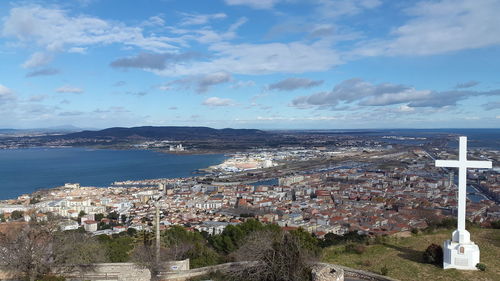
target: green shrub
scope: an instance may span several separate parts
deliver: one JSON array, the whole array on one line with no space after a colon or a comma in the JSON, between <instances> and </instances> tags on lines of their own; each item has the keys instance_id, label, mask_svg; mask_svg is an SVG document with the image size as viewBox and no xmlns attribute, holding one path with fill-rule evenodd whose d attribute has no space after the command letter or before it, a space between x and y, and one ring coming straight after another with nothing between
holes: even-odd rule
<instances>
[{"instance_id":1,"label":"green shrub","mask_svg":"<svg viewBox=\"0 0 500 281\"><path fill-rule=\"evenodd\" d=\"M65 281L66 279L64 277L51 275L45 275L39 278L37 278L37 281Z\"/></svg>"},{"instance_id":2,"label":"green shrub","mask_svg":"<svg viewBox=\"0 0 500 281\"><path fill-rule=\"evenodd\" d=\"M362 254L363 253L366 251L366 246L359 244L350 243L345 246L345 252L350 253Z\"/></svg>"},{"instance_id":3,"label":"green shrub","mask_svg":"<svg viewBox=\"0 0 500 281\"><path fill-rule=\"evenodd\" d=\"M384 265L381 269L381 274L385 276L386 275L387 275L389 271L388 267Z\"/></svg>"},{"instance_id":4,"label":"green shrub","mask_svg":"<svg viewBox=\"0 0 500 281\"><path fill-rule=\"evenodd\" d=\"M500 229L500 220L498 220L491 223L492 228L496 229Z\"/></svg>"},{"instance_id":5,"label":"green shrub","mask_svg":"<svg viewBox=\"0 0 500 281\"><path fill-rule=\"evenodd\" d=\"M482 263L478 263L476 266L476 268L482 271L485 271L486 269L486 265Z\"/></svg>"},{"instance_id":6,"label":"green shrub","mask_svg":"<svg viewBox=\"0 0 500 281\"><path fill-rule=\"evenodd\" d=\"M432 244L427 247L427 248L423 254L423 258L424 262L438 265L442 264L443 260L443 251L442 247L436 244Z\"/></svg>"}]
</instances>

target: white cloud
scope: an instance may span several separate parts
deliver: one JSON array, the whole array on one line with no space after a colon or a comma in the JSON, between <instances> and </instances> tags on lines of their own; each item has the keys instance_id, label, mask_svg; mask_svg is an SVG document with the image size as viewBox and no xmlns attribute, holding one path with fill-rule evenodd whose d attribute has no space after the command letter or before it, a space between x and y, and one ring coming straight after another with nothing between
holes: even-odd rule
<instances>
[{"instance_id":1,"label":"white cloud","mask_svg":"<svg viewBox=\"0 0 500 281\"><path fill-rule=\"evenodd\" d=\"M269 85L268 88L271 90L290 91L302 88L309 88L314 87L320 85L325 81L321 80L313 80L305 78L303 78L291 77Z\"/></svg>"},{"instance_id":2,"label":"white cloud","mask_svg":"<svg viewBox=\"0 0 500 281\"><path fill-rule=\"evenodd\" d=\"M135 56L117 59L110 63L110 66L116 68L139 68L148 70L160 70L164 69L171 64L191 60L199 56L198 54L190 52L192 53L140 53Z\"/></svg>"},{"instance_id":3,"label":"white cloud","mask_svg":"<svg viewBox=\"0 0 500 281\"><path fill-rule=\"evenodd\" d=\"M326 71L339 64L342 63L338 53L331 49L329 45L322 42L316 42L311 44L302 42L257 44L233 44L225 42L213 44L208 48L214 52L212 60L199 61L171 66L171 67L162 71L157 71L158 74L166 76L189 75L196 75L223 71L236 74L260 75L276 73L302 73L312 71Z\"/></svg>"},{"instance_id":4,"label":"white cloud","mask_svg":"<svg viewBox=\"0 0 500 281\"><path fill-rule=\"evenodd\" d=\"M79 94L84 92L83 89L75 87L69 86L63 86L56 89L56 92L61 93L72 93Z\"/></svg>"},{"instance_id":5,"label":"white cloud","mask_svg":"<svg viewBox=\"0 0 500 281\"><path fill-rule=\"evenodd\" d=\"M273 116L268 116L264 117L262 116L258 116L257 119L259 121L329 121L342 119L340 117L336 116L324 116L304 117L293 117Z\"/></svg>"},{"instance_id":6,"label":"white cloud","mask_svg":"<svg viewBox=\"0 0 500 281\"><path fill-rule=\"evenodd\" d=\"M44 100L48 98L48 96L46 95L33 95L35 96L31 96L28 100L30 102L39 102Z\"/></svg>"},{"instance_id":7,"label":"white cloud","mask_svg":"<svg viewBox=\"0 0 500 281\"><path fill-rule=\"evenodd\" d=\"M228 82L231 80L231 76L229 73L223 72L216 72L218 73L209 74L205 76L198 81L198 87L197 91L201 93L208 91L208 90L211 86L219 84Z\"/></svg>"},{"instance_id":8,"label":"white cloud","mask_svg":"<svg viewBox=\"0 0 500 281\"><path fill-rule=\"evenodd\" d=\"M7 102L12 101L16 99L16 97L13 91L5 86L1 84L0 85L0 105L7 103Z\"/></svg>"},{"instance_id":9,"label":"white cloud","mask_svg":"<svg viewBox=\"0 0 500 281\"><path fill-rule=\"evenodd\" d=\"M22 64L22 67L27 68L33 68L43 66L51 62L53 58L54 57L50 54L43 52L36 52L31 55L31 56L27 61Z\"/></svg>"},{"instance_id":10,"label":"white cloud","mask_svg":"<svg viewBox=\"0 0 500 281\"><path fill-rule=\"evenodd\" d=\"M470 88L478 85L479 83L478 81L474 81L472 80L470 81L459 83L454 87L457 89L459 89Z\"/></svg>"},{"instance_id":11,"label":"white cloud","mask_svg":"<svg viewBox=\"0 0 500 281\"><path fill-rule=\"evenodd\" d=\"M394 38L385 40L378 40L361 43L359 48L354 51L355 55L367 56L390 55L430 55L462 50L486 47L500 44L500 18L498 14L500 7L500 1L494 0L444 0L434 2L426 1L420 2L406 11L412 18L404 24L394 29L391 34Z\"/></svg>"},{"instance_id":12,"label":"white cloud","mask_svg":"<svg viewBox=\"0 0 500 281\"><path fill-rule=\"evenodd\" d=\"M73 48L69 48L68 51L70 53L74 53L85 54L87 52L87 48L81 47L71 47Z\"/></svg>"},{"instance_id":13,"label":"white cloud","mask_svg":"<svg viewBox=\"0 0 500 281\"><path fill-rule=\"evenodd\" d=\"M373 84L357 78L347 80L343 81L337 85L329 92L321 92L306 96L302 96L295 98L290 105L299 108L310 108L314 107L321 108L330 108L335 109L340 103L349 104L356 104L362 106L383 106L401 104L407 104L400 107L400 111L409 111L409 107L423 107L442 108L448 106L455 106L458 102L471 97L480 96L500 96L500 90L482 91L463 91L457 90L440 92L428 90L418 90L409 86L389 83Z\"/></svg>"},{"instance_id":14,"label":"white cloud","mask_svg":"<svg viewBox=\"0 0 500 281\"><path fill-rule=\"evenodd\" d=\"M407 105L401 105L398 109L399 112L411 112L415 111L415 108L410 107Z\"/></svg>"},{"instance_id":15,"label":"white cloud","mask_svg":"<svg viewBox=\"0 0 500 281\"><path fill-rule=\"evenodd\" d=\"M379 0L317 0L318 4L317 12L323 17L332 18L342 16L350 16L358 14L364 11L364 10L373 9L380 6L383 3Z\"/></svg>"},{"instance_id":16,"label":"white cloud","mask_svg":"<svg viewBox=\"0 0 500 281\"><path fill-rule=\"evenodd\" d=\"M463 118L463 119L468 120L480 120L481 118L477 116L466 116L464 117Z\"/></svg>"},{"instance_id":17,"label":"white cloud","mask_svg":"<svg viewBox=\"0 0 500 281\"><path fill-rule=\"evenodd\" d=\"M51 68L43 68L45 69L41 69L33 71L32 71L26 74L26 77L46 76L59 74L61 72L57 69Z\"/></svg>"},{"instance_id":18,"label":"white cloud","mask_svg":"<svg viewBox=\"0 0 500 281\"><path fill-rule=\"evenodd\" d=\"M214 107L218 107L231 106L235 105L234 101L230 99L215 97L209 97L211 98L207 98L202 104L207 106Z\"/></svg>"},{"instance_id":19,"label":"white cloud","mask_svg":"<svg viewBox=\"0 0 500 281\"><path fill-rule=\"evenodd\" d=\"M152 16L142 23L142 26L164 26L165 24L165 22L161 16Z\"/></svg>"},{"instance_id":20,"label":"white cloud","mask_svg":"<svg viewBox=\"0 0 500 281\"><path fill-rule=\"evenodd\" d=\"M171 44L176 40L171 38L160 36L145 36L142 29L138 27L130 27L118 22L112 22L93 17L83 15L75 16L70 16L67 11L61 9L51 8L46 8L34 5L12 8L3 23L2 35L8 37L15 37L20 41L27 44L33 42L39 46L51 51L62 51L73 48L82 48L85 46L97 44L106 45L115 43L119 43L128 46L134 46L145 50L156 51L163 51L177 48ZM71 49L74 51L79 49Z\"/></svg>"},{"instance_id":21,"label":"white cloud","mask_svg":"<svg viewBox=\"0 0 500 281\"><path fill-rule=\"evenodd\" d=\"M395 104L399 104L408 102L426 100L430 99L432 95L432 91L428 90L422 90L420 91L413 88L407 88L397 92L390 92L384 93L370 97L360 102L360 105L377 106L382 106Z\"/></svg>"},{"instance_id":22,"label":"white cloud","mask_svg":"<svg viewBox=\"0 0 500 281\"><path fill-rule=\"evenodd\" d=\"M256 86L256 83L254 81L250 80L246 81L237 81L231 85L231 88L236 89L248 87L252 87Z\"/></svg>"},{"instance_id":23,"label":"white cloud","mask_svg":"<svg viewBox=\"0 0 500 281\"><path fill-rule=\"evenodd\" d=\"M222 19L226 18L228 16L227 15L223 13L207 14L197 14L183 13L182 15L184 16L180 24L185 26L190 25L201 25L209 23L211 20Z\"/></svg>"},{"instance_id":24,"label":"white cloud","mask_svg":"<svg viewBox=\"0 0 500 281\"><path fill-rule=\"evenodd\" d=\"M163 85L159 86L159 90L169 91L175 89L175 85L180 86L176 89L189 89L196 88L196 92L200 93L204 93L208 91L212 86L229 82L233 79L230 74L226 72L215 72L210 74L191 76L169 82Z\"/></svg>"},{"instance_id":25,"label":"white cloud","mask_svg":"<svg viewBox=\"0 0 500 281\"><path fill-rule=\"evenodd\" d=\"M229 5L241 5L248 6L255 9L269 9L273 8L276 4L280 2L282 0L225 0L225 2Z\"/></svg>"}]
</instances>

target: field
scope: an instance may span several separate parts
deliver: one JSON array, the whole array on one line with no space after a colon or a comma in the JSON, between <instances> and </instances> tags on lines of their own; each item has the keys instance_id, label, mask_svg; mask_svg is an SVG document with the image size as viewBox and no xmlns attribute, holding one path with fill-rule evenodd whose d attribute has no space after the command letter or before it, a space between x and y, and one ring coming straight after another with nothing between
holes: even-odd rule
<instances>
[{"instance_id":1,"label":"field","mask_svg":"<svg viewBox=\"0 0 500 281\"><path fill-rule=\"evenodd\" d=\"M430 234L418 234L403 238L399 237L388 237L377 243L371 245L367 245L363 253L359 253L346 252L345 245L333 246L324 250L322 259L326 262L333 263L381 274L382 268L387 267L387 276L401 280L438 280L449 281L461 280L465 281L478 280L489 280L496 281L500 280L500 229L481 229L477 228L470 230L472 240L479 245L481 253L481 263L484 263L487 267L486 271L472 271L444 270L438 266L424 263L422 255L429 244L434 243L439 245L451 236L451 230L440 230Z\"/></svg>"}]
</instances>

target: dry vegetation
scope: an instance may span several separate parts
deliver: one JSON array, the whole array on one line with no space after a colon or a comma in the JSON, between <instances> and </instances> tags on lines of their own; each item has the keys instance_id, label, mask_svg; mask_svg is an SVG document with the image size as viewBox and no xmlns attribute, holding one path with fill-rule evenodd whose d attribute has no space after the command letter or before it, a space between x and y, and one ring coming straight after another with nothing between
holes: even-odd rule
<instances>
[{"instance_id":1,"label":"dry vegetation","mask_svg":"<svg viewBox=\"0 0 500 281\"><path fill-rule=\"evenodd\" d=\"M333 246L325 250L322 259L327 262L338 264L350 267L374 272L380 274L383 268L387 268L387 275L394 278L402 280L428 280L457 281L461 280L465 281L482 280L480 281L492 280L500 280L500 229L471 229L471 238L480 246L481 254L481 263L484 263L487 267L486 271L469 271L445 270L435 265L423 263L423 253L428 245L433 243L441 245L444 240L448 239L451 234L451 230L443 230L430 234L418 234L411 237L402 238L390 237L379 243L367 246L362 253L358 253L351 251L346 251L345 245Z\"/></svg>"}]
</instances>

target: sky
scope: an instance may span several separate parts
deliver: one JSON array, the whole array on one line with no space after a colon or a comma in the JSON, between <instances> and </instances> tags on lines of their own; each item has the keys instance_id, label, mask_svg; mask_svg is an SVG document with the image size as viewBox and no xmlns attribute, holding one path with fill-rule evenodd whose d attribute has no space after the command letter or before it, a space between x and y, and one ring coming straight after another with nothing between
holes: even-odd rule
<instances>
[{"instance_id":1,"label":"sky","mask_svg":"<svg viewBox=\"0 0 500 281\"><path fill-rule=\"evenodd\" d=\"M206 126L216 128L302 129L411 128L500 128L500 0L391 1L387 0L129 0L21 1L0 1L0 128L46 128L64 126L95 129L119 126Z\"/></svg>"}]
</instances>

